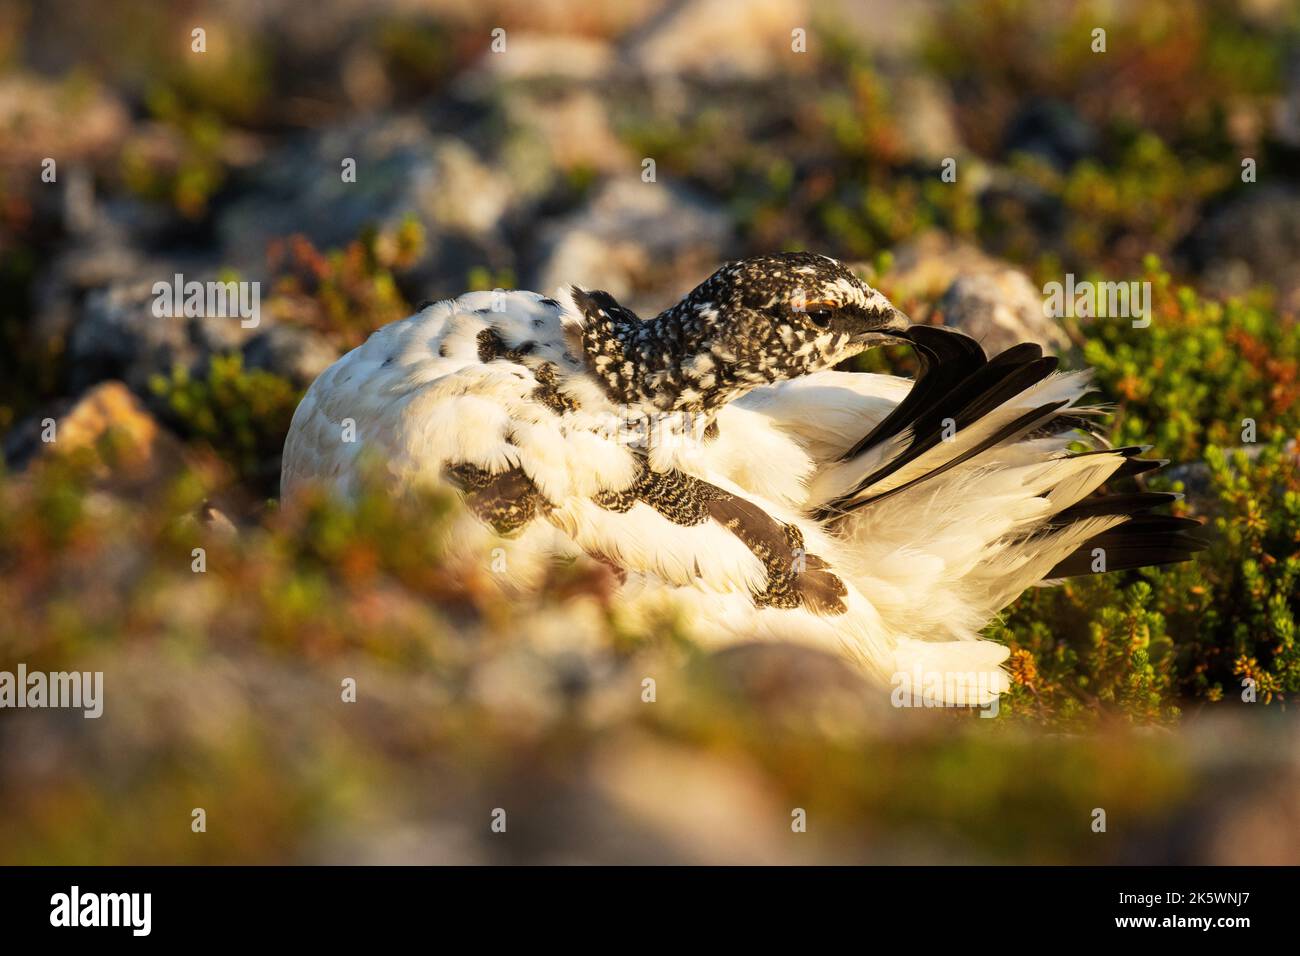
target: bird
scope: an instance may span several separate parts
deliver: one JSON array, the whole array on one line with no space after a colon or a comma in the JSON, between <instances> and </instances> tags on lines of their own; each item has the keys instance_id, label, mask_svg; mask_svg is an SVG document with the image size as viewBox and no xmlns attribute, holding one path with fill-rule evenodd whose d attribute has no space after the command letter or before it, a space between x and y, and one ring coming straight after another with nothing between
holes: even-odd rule
<instances>
[{"instance_id":1,"label":"bird","mask_svg":"<svg viewBox=\"0 0 1300 956\"><path fill-rule=\"evenodd\" d=\"M1109 447L1098 426L1108 409L1084 400L1093 390L1088 370L1064 371L1037 344L1020 344L989 358L977 341L952 328L913 323L881 293L834 258L800 252L757 256L727 263L654 318L641 318L607 292L574 285L550 297L530 291L478 291L434 303L379 329L323 372L308 388L292 419L282 456L281 499L290 504L312 486L353 499L374 481L395 495L450 488L466 505L445 531L449 560L493 561L505 593L519 595L542 586L555 563L594 559L617 576L615 599L636 613L676 612L705 647L762 639L808 644L842 655L881 683L907 672L944 675L934 692L943 704L985 705L1009 688L1006 645L982 636L983 629L1023 591L1070 577L1183 561L1203 546L1192 519L1160 513L1177 496L1139 490L1112 493L1109 483L1155 470L1168 462L1142 458L1149 446ZM891 342L912 347L920 366L915 378L842 370L846 359Z\"/></svg>"}]
</instances>

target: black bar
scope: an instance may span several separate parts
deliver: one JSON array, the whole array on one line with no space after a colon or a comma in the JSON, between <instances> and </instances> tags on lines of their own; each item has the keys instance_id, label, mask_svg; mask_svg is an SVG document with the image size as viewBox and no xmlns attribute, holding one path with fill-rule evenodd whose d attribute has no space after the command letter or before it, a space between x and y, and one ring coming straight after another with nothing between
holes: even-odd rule
<instances>
[{"instance_id":1,"label":"black bar","mask_svg":"<svg viewBox=\"0 0 1300 956\"><path fill-rule=\"evenodd\" d=\"M894 938L900 930L926 942L950 940L983 946L1016 939L1133 939L1185 941L1195 935L1224 944L1273 936L1291 925L1296 873L1295 868L1086 868L910 867L888 868L527 868L290 868L77 868L0 869L0 914L7 944L24 940L133 941L141 939L212 944L270 940L329 944L421 933L435 945L479 931L485 944L513 930L540 942L609 933L608 921L623 922L629 935L720 932L732 939L763 937L777 924L817 931L843 931L860 940ZM143 909L121 910L120 926L52 926L61 893L69 899L74 885L86 916L101 905L99 894L150 893L148 937L131 927L143 928Z\"/></svg>"}]
</instances>

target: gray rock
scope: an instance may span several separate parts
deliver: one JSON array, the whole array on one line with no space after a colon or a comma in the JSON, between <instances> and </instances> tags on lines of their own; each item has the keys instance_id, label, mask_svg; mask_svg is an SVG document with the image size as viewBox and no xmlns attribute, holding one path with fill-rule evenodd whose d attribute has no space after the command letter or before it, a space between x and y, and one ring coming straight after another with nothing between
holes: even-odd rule
<instances>
[{"instance_id":1,"label":"gray rock","mask_svg":"<svg viewBox=\"0 0 1300 956\"><path fill-rule=\"evenodd\" d=\"M1189 505L1194 513L1203 514L1211 504L1211 474L1209 466L1203 461L1177 463L1160 471L1161 480L1172 482L1181 482Z\"/></svg>"},{"instance_id":2,"label":"gray rock","mask_svg":"<svg viewBox=\"0 0 1300 956\"><path fill-rule=\"evenodd\" d=\"M516 181L499 162L484 163L470 146L456 137L435 135L423 118L413 115L385 115L329 128L272 154L251 173L251 180L238 198L219 213L216 222L222 261L252 275L261 272L270 240L301 233L320 249L343 248L367 227L394 228L410 215L425 228L426 251L422 260L411 266L411 282L435 296L460 291L471 267L487 265L500 270L514 267L513 249L502 233L502 222L520 194ZM343 182L343 160L356 160L356 182Z\"/></svg>"},{"instance_id":3,"label":"gray rock","mask_svg":"<svg viewBox=\"0 0 1300 956\"><path fill-rule=\"evenodd\" d=\"M731 241L731 222L724 210L674 184L642 182L638 176L632 175L607 182L581 209L549 225L543 232L541 261L529 286L549 294L572 283L606 290L628 306L645 314L657 312L710 274L717 267Z\"/></svg>"},{"instance_id":4,"label":"gray rock","mask_svg":"<svg viewBox=\"0 0 1300 956\"><path fill-rule=\"evenodd\" d=\"M1160 473L1164 480L1183 482L1183 491L1193 512L1197 514L1205 514L1214 508L1211 469L1205 461L1194 461L1175 464L1165 469ZM1265 446L1259 443L1241 445L1224 451L1231 461L1239 451L1244 454L1248 462L1253 462L1259 457ZM1300 465L1300 447L1294 438L1285 445L1286 452Z\"/></svg>"},{"instance_id":5,"label":"gray rock","mask_svg":"<svg viewBox=\"0 0 1300 956\"><path fill-rule=\"evenodd\" d=\"M1042 295L1022 272L1009 268L958 277L950 286L936 306L946 325L956 327L978 340L988 354L993 355L1021 342L1035 342L1051 353L1069 348L1070 341L1057 323L1044 315Z\"/></svg>"},{"instance_id":6,"label":"gray rock","mask_svg":"<svg viewBox=\"0 0 1300 956\"><path fill-rule=\"evenodd\" d=\"M210 356L239 350L256 332L243 326L239 318L211 317L172 318L155 316L153 283L170 279L174 272L159 268L151 277L115 283L88 293L80 320L73 327L68 338L67 353L71 389L79 390L106 378L121 378L136 394L151 398L150 380L154 374L169 374L177 364L197 374L205 371ZM189 280L206 281L215 277L214 273L177 269Z\"/></svg>"},{"instance_id":7,"label":"gray rock","mask_svg":"<svg viewBox=\"0 0 1300 956\"><path fill-rule=\"evenodd\" d=\"M906 155L931 163L938 163L947 158L961 158L966 151L957 126L955 107L952 97L946 87L931 77L923 74L908 74L899 78L894 87L896 100L902 106L898 118ZM967 165L964 158L961 163L963 174Z\"/></svg>"},{"instance_id":8,"label":"gray rock","mask_svg":"<svg viewBox=\"0 0 1300 956\"><path fill-rule=\"evenodd\" d=\"M146 241L166 229L170 214L154 206L130 199L99 203L89 181L82 178L83 170L70 170L65 187L63 218L70 237L68 242L55 253L37 279L34 291L35 339L44 345L66 339L88 293L111 283L137 280L167 271L164 264L152 261L142 248Z\"/></svg>"},{"instance_id":9,"label":"gray rock","mask_svg":"<svg viewBox=\"0 0 1300 956\"><path fill-rule=\"evenodd\" d=\"M1251 185L1244 188L1244 193L1209 215L1196 227L1187 243L1194 266L1204 272L1208 286L1220 294L1241 294L1256 283L1267 283L1277 288L1284 307L1300 305L1300 193L1280 186Z\"/></svg>"},{"instance_id":10,"label":"gray rock","mask_svg":"<svg viewBox=\"0 0 1300 956\"><path fill-rule=\"evenodd\" d=\"M792 51L792 30L797 27L810 28L811 14L806 0L751 0L740 16L732 0L693 0L669 5L629 39L628 57L633 65L650 76L693 77L711 81L752 80L800 65L799 55Z\"/></svg>"},{"instance_id":11,"label":"gray rock","mask_svg":"<svg viewBox=\"0 0 1300 956\"><path fill-rule=\"evenodd\" d=\"M283 324L270 324L250 339L244 347L244 364L246 368L264 369L282 376L301 388L305 388L339 357L339 351L323 337L307 329Z\"/></svg>"}]
</instances>

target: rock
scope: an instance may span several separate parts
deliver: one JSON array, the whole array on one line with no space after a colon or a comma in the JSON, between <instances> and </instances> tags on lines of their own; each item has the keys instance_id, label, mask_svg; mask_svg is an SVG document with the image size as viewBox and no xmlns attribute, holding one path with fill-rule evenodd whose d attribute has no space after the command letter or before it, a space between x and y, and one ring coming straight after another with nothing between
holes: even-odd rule
<instances>
[{"instance_id":1,"label":"rock","mask_svg":"<svg viewBox=\"0 0 1300 956\"><path fill-rule=\"evenodd\" d=\"M79 162L92 162L115 158L117 148L129 129L129 117L126 109L114 94L99 87L49 81L21 74L11 74L0 78L0 168L21 168L39 184L40 163L47 157L55 159L59 171Z\"/></svg>"},{"instance_id":2,"label":"rock","mask_svg":"<svg viewBox=\"0 0 1300 956\"><path fill-rule=\"evenodd\" d=\"M43 457L71 454L84 449L94 450L99 455L95 477L102 479L111 476L136 481L150 481L175 473L184 459L181 442L160 425L134 394L120 381L106 381L95 386L74 400L64 400L53 408L20 424L5 440L5 459L11 467L24 467ZM45 441L47 434L54 440Z\"/></svg>"},{"instance_id":3,"label":"rock","mask_svg":"<svg viewBox=\"0 0 1300 956\"><path fill-rule=\"evenodd\" d=\"M895 102L900 105L898 121L904 142L904 155L930 163L936 164L949 157L958 158L963 156L965 149L956 121L955 106L948 89L931 77L921 74L909 74L899 78L894 88Z\"/></svg>"},{"instance_id":4,"label":"rock","mask_svg":"<svg viewBox=\"0 0 1300 956\"><path fill-rule=\"evenodd\" d=\"M1189 237L1185 247L1195 269L1203 271L1207 285L1218 295L1242 294L1255 284L1266 283L1277 288L1283 309L1300 307L1300 197L1300 193L1280 186L1251 186L1201 220Z\"/></svg>"},{"instance_id":5,"label":"rock","mask_svg":"<svg viewBox=\"0 0 1300 956\"><path fill-rule=\"evenodd\" d=\"M818 0L817 13L835 26L837 34L848 38L857 46L874 54L883 61L898 57L900 53L917 49L933 32L936 20L952 14L945 0L912 0L901 4L894 0Z\"/></svg>"},{"instance_id":6,"label":"rock","mask_svg":"<svg viewBox=\"0 0 1300 956\"><path fill-rule=\"evenodd\" d=\"M505 82L533 82L539 80L560 80L593 83L607 77L616 66L615 56L608 43L596 38L572 35L525 33L510 32L507 48L504 53L496 53L488 49L456 82L462 92L477 94L489 93L495 85Z\"/></svg>"},{"instance_id":7,"label":"rock","mask_svg":"<svg viewBox=\"0 0 1300 956\"><path fill-rule=\"evenodd\" d=\"M513 89L501 96L513 143L518 144L522 138L534 138L546 152L545 170L588 171L617 175L639 170L639 159L633 156L611 127L605 98L591 90L582 87L560 92L550 88L539 90L525 85ZM535 193L550 185L548 174L546 183L538 182ZM529 171L537 178L538 169Z\"/></svg>"},{"instance_id":8,"label":"rock","mask_svg":"<svg viewBox=\"0 0 1300 956\"><path fill-rule=\"evenodd\" d=\"M954 239L944 232L933 230L923 233L892 250L892 266L888 274L889 285L896 299L937 299L960 276L996 270L1007 265L987 254L974 245Z\"/></svg>"},{"instance_id":9,"label":"rock","mask_svg":"<svg viewBox=\"0 0 1300 956\"><path fill-rule=\"evenodd\" d=\"M975 338L990 356L1023 342L1035 342L1051 353L1070 348L1070 341L1057 323L1044 315L1042 295L1023 272L1007 268L997 271L963 276L954 281L935 307L943 317L943 324L958 328Z\"/></svg>"},{"instance_id":10,"label":"rock","mask_svg":"<svg viewBox=\"0 0 1300 956\"><path fill-rule=\"evenodd\" d=\"M425 226L430 256L482 264L489 256L466 247L504 247L498 227L516 192L509 176L480 160L468 145L457 138L435 136L422 118L412 115L385 115L330 128L276 152L255 168L243 194L220 213L216 222L224 262L252 272L261 270L270 240L300 232L321 249L342 248L368 226L395 228L410 214ZM355 160L355 182L343 181L343 162Z\"/></svg>"},{"instance_id":11,"label":"rock","mask_svg":"<svg viewBox=\"0 0 1300 956\"><path fill-rule=\"evenodd\" d=\"M1004 133L1003 150L1008 155L1018 152L1027 153L1044 159L1059 169L1067 169L1096 150L1098 141L1096 131L1067 104L1056 100L1033 98L1011 118Z\"/></svg>"},{"instance_id":12,"label":"rock","mask_svg":"<svg viewBox=\"0 0 1300 956\"><path fill-rule=\"evenodd\" d=\"M169 261L148 255L146 247L167 244L174 215L161 206L123 198L100 203L87 183L86 192L76 197L77 212L65 211L65 222L70 241L59 247L37 279L34 290L35 319L34 330L36 341L46 344L65 340L80 316L88 293L115 283L139 282L186 271L195 264L191 261ZM77 190L68 182L69 204ZM75 219L79 225L75 229L69 219Z\"/></svg>"},{"instance_id":13,"label":"rock","mask_svg":"<svg viewBox=\"0 0 1300 956\"><path fill-rule=\"evenodd\" d=\"M634 65L649 76L692 77L711 81L756 80L778 71L801 67L808 57L792 51L792 30L799 27L811 30L809 5L801 0L754 0L741 10L730 0L693 0L671 5L629 39L629 58Z\"/></svg>"},{"instance_id":14,"label":"rock","mask_svg":"<svg viewBox=\"0 0 1300 956\"><path fill-rule=\"evenodd\" d=\"M300 388L305 388L339 357L339 350L321 335L300 327L276 323L270 325L249 340L244 349L244 367L268 370L287 379Z\"/></svg>"},{"instance_id":15,"label":"rock","mask_svg":"<svg viewBox=\"0 0 1300 956\"><path fill-rule=\"evenodd\" d=\"M1216 509L1217 503L1214 493L1210 466L1205 461L1193 461L1174 464L1162 470L1161 475L1165 480L1182 482L1188 505L1193 514L1201 515L1213 513ZM1266 446L1258 443L1242 445L1224 450L1230 461L1239 453L1243 453L1247 461L1254 462ZM1283 448L1292 459L1300 468L1300 443L1291 438Z\"/></svg>"},{"instance_id":16,"label":"rock","mask_svg":"<svg viewBox=\"0 0 1300 956\"><path fill-rule=\"evenodd\" d=\"M154 283L171 282L178 272L187 282L217 279L217 267L211 259L160 259L142 251L143 239L162 227L148 209L132 203L115 203L94 207L93 225L56 256L36 284L34 338L47 350L59 352L61 342L69 361L69 387L78 391L107 378L120 378L148 403L154 399L148 383L154 374L168 375L176 364L202 375L211 356L245 349L245 366L270 370L303 387L338 356L325 339L310 330L271 322L263 299L257 326L244 327L239 317L177 318L154 316Z\"/></svg>"},{"instance_id":17,"label":"rock","mask_svg":"<svg viewBox=\"0 0 1300 956\"><path fill-rule=\"evenodd\" d=\"M1195 514L1205 514L1214 503L1211 497L1211 474L1209 466L1203 461L1181 463L1169 466L1161 471L1161 478L1171 482L1181 482L1189 506Z\"/></svg>"},{"instance_id":18,"label":"rock","mask_svg":"<svg viewBox=\"0 0 1300 956\"><path fill-rule=\"evenodd\" d=\"M177 364L198 375L205 372L211 355L238 351L255 333L254 328L245 328L238 317L158 317L153 314L154 282L170 280L173 271L159 269L153 278L111 284L87 294L83 316L70 331L67 352L71 388L80 389L109 377L120 378L140 396L151 396L150 379L155 374L169 374ZM215 273L177 269L187 280L204 281L215 278Z\"/></svg>"},{"instance_id":19,"label":"rock","mask_svg":"<svg viewBox=\"0 0 1300 956\"><path fill-rule=\"evenodd\" d=\"M1051 352L1067 350L1072 343L1056 321L1043 315L1043 296L1024 273L970 245L931 231L894 251L894 267L888 275L889 285L896 301L937 299L933 310L942 316L943 324L960 329L978 339L990 355L1020 342L1036 342Z\"/></svg>"},{"instance_id":20,"label":"rock","mask_svg":"<svg viewBox=\"0 0 1300 956\"><path fill-rule=\"evenodd\" d=\"M652 314L705 278L716 268L731 240L731 222L724 211L680 186L664 183L644 183L636 175L608 181L588 203L574 213L547 226L543 232L541 261L529 287L549 293L573 283L608 291L630 308Z\"/></svg>"}]
</instances>

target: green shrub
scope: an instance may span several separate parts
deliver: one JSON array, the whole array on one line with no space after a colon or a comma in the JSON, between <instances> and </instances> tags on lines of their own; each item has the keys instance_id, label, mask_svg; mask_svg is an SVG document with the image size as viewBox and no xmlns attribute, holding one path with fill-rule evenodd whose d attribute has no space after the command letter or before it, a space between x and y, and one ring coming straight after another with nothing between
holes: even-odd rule
<instances>
[{"instance_id":1,"label":"green shrub","mask_svg":"<svg viewBox=\"0 0 1300 956\"><path fill-rule=\"evenodd\" d=\"M1183 464L1149 476L1147 488L1191 492L1177 511L1205 519L1210 548L1186 564L1070 582L1057 589L1030 591L988 633L1012 646L1017 684L1009 702L1012 711L1068 720L1097 707L1114 708L1137 720L1172 717L1180 700L1286 699L1300 693L1300 652L1295 641L1300 612L1300 465L1295 444L1300 432L1300 391L1296 373L1300 342L1294 318L1280 316L1260 302L1214 302L1175 285L1152 259L1145 278L1153 283L1152 325L1135 329L1128 320L1073 320L1073 334L1086 337L1083 360L1096 370L1096 384L1117 409L1109 437L1116 444L1153 443L1151 454ZM1244 442L1246 418L1253 422L1255 442Z\"/></svg>"},{"instance_id":2,"label":"green shrub","mask_svg":"<svg viewBox=\"0 0 1300 956\"><path fill-rule=\"evenodd\" d=\"M279 457L292 415L302 395L291 383L273 373L260 369L244 369L242 355L236 354L212 357L206 377L194 378L185 367L177 366L169 377L156 374L150 382L152 389L165 403L172 418L186 437L206 442L244 478L266 480L278 473Z\"/></svg>"},{"instance_id":3,"label":"green shrub","mask_svg":"<svg viewBox=\"0 0 1300 956\"><path fill-rule=\"evenodd\" d=\"M414 217L408 217L394 229L368 229L343 249L321 252L302 234L272 241L267 257L276 279L268 306L273 318L321 331L341 346L356 346L379 327L409 315L412 309L399 290L393 273L420 259L425 247L424 229Z\"/></svg>"}]
</instances>

